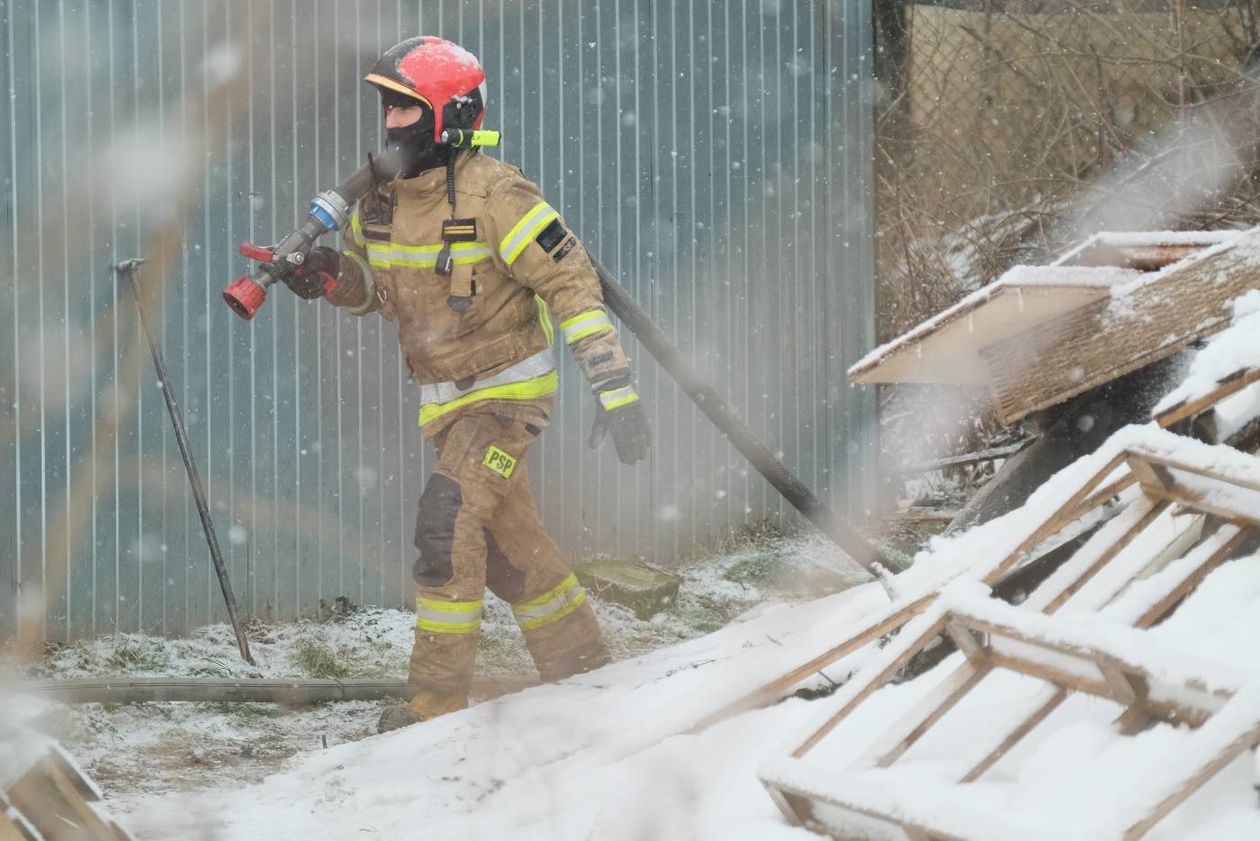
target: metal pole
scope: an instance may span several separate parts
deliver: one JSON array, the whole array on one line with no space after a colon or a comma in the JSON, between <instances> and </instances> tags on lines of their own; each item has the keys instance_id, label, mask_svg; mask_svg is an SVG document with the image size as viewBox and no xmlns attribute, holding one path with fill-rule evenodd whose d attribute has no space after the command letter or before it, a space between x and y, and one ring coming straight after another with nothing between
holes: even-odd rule
<instances>
[{"instance_id":1,"label":"metal pole","mask_svg":"<svg viewBox=\"0 0 1260 841\"><path fill-rule=\"evenodd\" d=\"M256 664L249 650L248 641L239 622L236 603L220 547L214 529L203 485L191 452L185 427L160 351L148 324L137 274L143 259L131 259L118 264L114 268L120 274L128 277L138 310L141 329L148 343L190 483L228 614L242 658L250 665Z\"/></svg>"},{"instance_id":2,"label":"metal pole","mask_svg":"<svg viewBox=\"0 0 1260 841\"><path fill-rule=\"evenodd\" d=\"M702 379L677 348L602 264L592 256L591 260L600 281L606 303L698 407L776 490L827 537L882 582L884 571L899 572L903 567L887 558L833 512L797 477L761 443L707 382Z\"/></svg>"}]
</instances>

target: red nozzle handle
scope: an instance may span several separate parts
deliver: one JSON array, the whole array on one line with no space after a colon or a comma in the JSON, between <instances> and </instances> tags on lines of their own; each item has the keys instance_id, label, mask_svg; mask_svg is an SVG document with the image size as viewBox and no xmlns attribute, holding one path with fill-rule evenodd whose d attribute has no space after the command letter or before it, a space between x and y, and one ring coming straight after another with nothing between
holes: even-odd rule
<instances>
[{"instance_id":1,"label":"red nozzle handle","mask_svg":"<svg viewBox=\"0 0 1260 841\"><path fill-rule=\"evenodd\" d=\"M237 315L246 320L252 319L266 300L266 289L250 277L243 276L238 278L223 291L223 298L227 304Z\"/></svg>"},{"instance_id":2,"label":"red nozzle handle","mask_svg":"<svg viewBox=\"0 0 1260 841\"><path fill-rule=\"evenodd\" d=\"M259 246L246 242L242 242L239 247L239 253L245 257L263 263L271 263L274 259L274 254L272 248L268 247Z\"/></svg>"}]
</instances>

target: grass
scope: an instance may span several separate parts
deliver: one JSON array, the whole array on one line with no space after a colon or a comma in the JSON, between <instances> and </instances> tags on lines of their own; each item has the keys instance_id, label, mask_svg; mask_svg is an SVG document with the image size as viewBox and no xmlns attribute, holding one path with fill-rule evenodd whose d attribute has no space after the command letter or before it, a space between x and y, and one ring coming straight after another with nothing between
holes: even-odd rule
<instances>
[{"instance_id":1,"label":"grass","mask_svg":"<svg viewBox=\"0 0 1260 841\"><path fill-rule=\"evenodd\" d=\"M309 636L300 640L297 644L295 657L298 664L309 677L338 679L347 677L355 672L353 665L343 658L325 641Z\"/></svg>"}]
</instances>

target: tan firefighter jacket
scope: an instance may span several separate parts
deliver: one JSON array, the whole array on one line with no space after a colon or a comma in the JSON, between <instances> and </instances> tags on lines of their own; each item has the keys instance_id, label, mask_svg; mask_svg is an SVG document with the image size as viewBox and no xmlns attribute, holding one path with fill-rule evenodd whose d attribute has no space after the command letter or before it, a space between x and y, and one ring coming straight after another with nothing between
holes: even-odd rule
<instances>
[{"instance_id":1,"label":"tan firefighter jacket","mask_svg":"<svg viewBox=\"0 0 1260 841\"><path fill-rule=\"evenodd\" d=\"M421 384L420 423L427 435L435 435L460 408L484 401L531 401L554 395L558 382L553 350L556 324L588 381L594 386L629 370L628 362L605 310L599 283L585 250L534 185L517 168L478 153L460 153L455 169L456 203L454 214L448 201L445 168L428 171L412 179L396 180L358 202L344 236L344 251L337 288L328 300L360 316L374 311L398 323L400 346L413 378ZM435 271L443 243L444 223L455 268L448 277Z\"/></svg>"}]
</instances>

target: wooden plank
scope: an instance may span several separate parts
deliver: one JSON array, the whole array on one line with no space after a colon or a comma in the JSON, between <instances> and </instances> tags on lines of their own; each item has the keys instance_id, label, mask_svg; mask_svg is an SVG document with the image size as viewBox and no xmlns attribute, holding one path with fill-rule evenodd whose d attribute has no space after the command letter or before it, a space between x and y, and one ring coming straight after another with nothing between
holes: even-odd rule
<instances>
[{"instance_id":1,"label":"wooden plank","mask_svg":"<svg viewBox=\"0 0 1260 841\"><path fill-rule=\"evenodd\" d=\"M961 652L972 662L983 662L988 654L988 649L985 643L976 637L972 631L956 622L949 622L946 627L946 632Z\"/></svg>"},{"instance_id":2,"label":"wooden plank","mask_svg":"<svg viewBox=\"0 0 1260 841\"><path fill-rule=\"evenodd\" d=\"M1195 768L1155 804L1144 817L1129 827L1122 837L1124 841L1136 841L1141 838L1171 811L1183 802L1242 753L1260 744L1260 722L1256 722L1230 742L1226 748L1199 767Z\"/></svg>"},{"instance_id":3,"label":"wooden plank","mask_svg":"<svg viewBox=\"0 0 1260 841\"><path fill-rule=\"evenodd\" d=\"M1166 428L1181 421L1199 414L1239 391L1260 380L1260 368L1244 368L1219 381L1215 389L1199 397L1181 402L1158 414L1153 418L1160 426Z\"/></svg>"},{"instance_id":4,"label":"wooden plank","mask_svg":"<svg viewBox=\"0 0 1260 841\"><path fill-rule=\"evenodd\" d=\"M1219 499L1229 500L1229 496L1209 498L1202 492L1191 488L1170 476L1167 498L1179 502L1189 509L1209 513L1228 520L1240 520L1256 525L1260 525L1260 498L1255 506L1247 505L1232 506L1227 504L1220 504Z\"/></svg>"},{"instance_id":5,"label":"wooden plank","mask_svg":"<svg viewBox=\"0 0 1260 841\"><path fill-rule=\"evenodd\" d=\"M700 732L718 722L738 714L780 700L787 692L812 675L900 628L927 609L936 598L934 593L915 600L872 621L832 648L801 665L794 668L707 716L687 732L692 734Z\"/></svg>"},{"instance_id":6,"label":"wooden plank","mask_svg":"<svg viewBox=\"0 0 1260 841\"><path fill-rule=\"evenodd\" d=\"M1137 482L1137 478L1130 472L1126 472L1122 477L1108 484L1087 498L1080 506L1080 512L1076 519L1097 508L1104 504L1112 498L1117 496L1123 491Z\"/></svg>"},{"instance_id":7,"label":"wooden plank","mask_svg":"<svg viewBox=\"0 0 1260 841\"><path fill-rule=\"evenodd\" d=\"M43 837L9 801L1 791L0 793L0 841L44 841Z\"/></svg>"},{"instance_id":8,"label":"wooden plank","mask_svg":"<svg viewBox=\"0 0 1260 841\"><path fill-rule=\"evenodd\" d=\"M1095 661L1106 683L1111 689L1113 693L1112 698L1127 706L1131 707L1145 700L1148 689L1147 681L1139 675L1132 674L1115 661L1108 658L1099 657Z\"/></svg>"},{"instance_id":9,"label":"wooden plank","mask_svg":"<svg viewBox=\"0 0 1260 841\"><path fill-rule=\"evenodd\" d=\"M1128 452L1141 458L1152 465L1162 466L1172 470L1184 472L1249 490L1260 491L1260 482L1250 480L1221 470L1215 466L1205 466L1195 464L1163 454L1145 450L1140 447L1131 447ZM1222 452L1230 452L1229 448L1225 447Z\"/></svg>"},{"instance_id":10,"label":"wooden plank","mask_svg":"<svg viewBox=\"0 0 1260 841\"><path fill-rule=\"evenodd\" d=\"M1065 701L1069 693L1064 688L1051 686L1049 696L1032 714L1028 716L962 778L961 783L970 783L978 779L993 766Z\"/></svg>"},{"instance_id":11,"label":"wooden plank","mask_svg":"<svg viewBox=\"0 0 1260 841\"><path fill-rule=\"evenodd\" d=\"M1144 497L1135 502L1129 510L1138 512L1136 521L1101 551L1089 566L1079 571L1075 578L1058 585L1058 590L1054 589L1055 579L1050 580L1030 596L1030 606L1038 606L1043 613L1052 614L1057 611L1120 552L1125 548L1165 510L1169 503L1165 500L1153 500ZM1077 555L1093 550L1092 544L1097 540L1101 543L1110 536L1105 528L1098 533ZM1070 560L1064 569L1070 569Z\"/></svg>"},{"instance_id":12,"label":"wooden plank","mask_svg":"<svg viewBox=\"0 0 1260 841\"><path fill-rule=\"evenodd\" d=\"M1169 478L1166 471L1160 471L1139 453L1130 451L1126 453L1126 461L1131 471L1147 494L1161 498L1165 498L1169 492Z\"/></svg>"},{"instance_id":13,"label":"wooden plank","mask_svg":"<svg viewBox=\"0 0 1260 841\"><path fill-rule=\"evenodd\" d=\"M1230 556L1237 547L1249 536L1251 529L1233 523L1224 525L1215 537L1222 540L1222 545L1200 564L1183 577L1149 608L1142 615L1134 625L1139 628L1149 628L1163 619L1214 569Z\"/></svg>"},{"instance_id":14,"label":"wooden plank","mask_svg":"<svg viewBox=\"0 0 1260 841\"><path fill-rule=\"evenodd\" d=\"M889 732L867 752L867 756L875 757L873 764L877 767L889 767L907 751L990 672L986 664L968 661L957 668L899 720L889 728Z\"/></svg>"},{"instance_id":15,"label":"wooden plank","mask_svg":"<svg viewBox=\"0 0 1260 841\"><path fill-rule=\"evenodd\" d=\"M925 647L927 643L944 630L946 618L943 614L929 623L924 631L906 640L898 639L891 645L896 646L896 655L885 667L863 677L856 690L851 690L852 683L844 688L852 694L839 710L792 752L793 758L800 758L816 745L868 697L884 685L908 663L912 657Z\"/></svg>"},{"instance_id":16,"label":"wooden plank","mask_svg":"<svg viewBox=\"0 0 1260 841\"><path fill-rule=\"evenodd\" d=\"M788 783L779 780L763 781L768 789L779 792L779 797L792 797L814 802L818 802L896 826L904 832L915 831L926 834L935 841L969 841L969 839L920 822L909 821L899 816L886 814L835 794L806 791ZM818 821L812 821L833 837L837 837L832 828ZM794 815L794 821L800 821L799 816Z\"/></svg>"},{"instance_id":17,"label":"wooden plank","mask_svg":"<svg viewBox=\"0 0 1260 841\"><path fill-rule=\"evenodd\" d=\"M966 466L1008 457L1017 453L1033 442L1036 438L1030 438L1014 444L984 449L964 454L937 459L928 462L896 468L896 473L903 476L931 472L950 468Z\"/></svg>"},{"instance_id":18,"label":"wooden plank","mask_svg":"<svg viewBox=\"0 0 1260 841\"><path fill-rule=\"evenodd\" d=\"M1082 484L1072 496L1054 511L1013 550L992 567L982 580L987 584L993 585L1022 557L1047 538L1057 533L1092 509L1085 508L1084 503L1093 498L1092 493L1102 482L1124 463L1124 453L1119 453ZM1107 501L1102 498L1097 504Z\"/></svg>"},{"instance_id":19,"label":"wooden plank","mask_svg":"<svg viewBox=\"0 0 1260 841\"><path fill-rule=\"evenodd\" d=\"M112 840L114 836L108 826L82 797L79 786L52 760L46 757L38 762L7 790L8 795L15 807L47 838L53 841L63 838Z\"/></svg>"}]
</instances>

